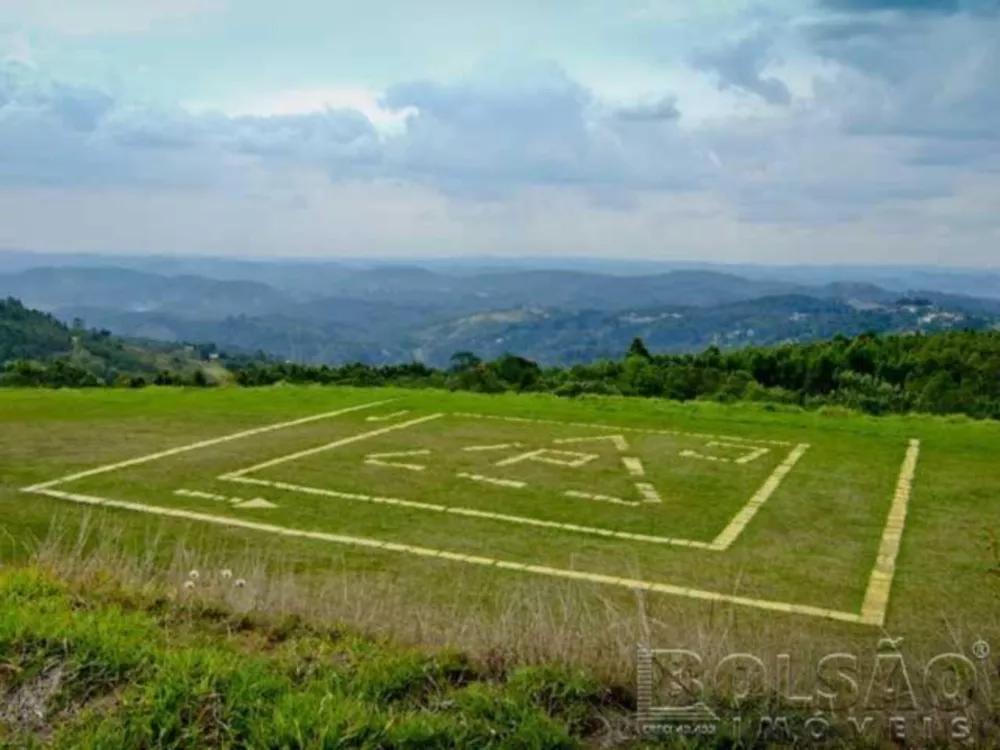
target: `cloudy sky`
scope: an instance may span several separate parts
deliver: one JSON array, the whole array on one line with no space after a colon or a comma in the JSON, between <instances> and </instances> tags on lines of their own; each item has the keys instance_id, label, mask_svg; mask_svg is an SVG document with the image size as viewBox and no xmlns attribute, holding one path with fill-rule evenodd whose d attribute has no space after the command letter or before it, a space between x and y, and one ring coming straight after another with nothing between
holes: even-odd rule
<instances>
[{"instance_id":1,"label":"cloudy sky","mask_svg":"<svg viewBox=\"0 0 1000 750\"><path fill-rule=\"evenodd\" d=\"M897 262L1000 266L1000 0L504 0L365 0L0 0L0 246L46 251L167 252L254 256L589 255L775 263Z\"/></svg>"}]
</instances>

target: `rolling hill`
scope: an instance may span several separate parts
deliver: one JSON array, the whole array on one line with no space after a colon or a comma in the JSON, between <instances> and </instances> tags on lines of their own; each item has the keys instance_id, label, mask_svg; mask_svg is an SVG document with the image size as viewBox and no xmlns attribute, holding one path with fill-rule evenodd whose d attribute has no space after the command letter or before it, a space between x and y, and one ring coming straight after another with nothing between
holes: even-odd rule
<instances>
[{"instance_id":1,"label":"rolling hill","mask_svg":"<svg viewBox=\"0 0 1000 750\"><path fill-rule=\"evenodd\" d=\"M114 267L94 268L36 268L0 276L0 294L16 298L34 308L52 312L62 312L80 307L87 307L130 312L154 312L167 311L186 318L211 319L242 313L266 314L282 310L294 301L289 295L265 284L247 281L222 281L199 276L167 276Z\"/></svg>"},{"instance_id":2,"label":"rolling hill","mask_svg":"<svg viewBox=\"0 0 1000 750\"><path fill-rule=\"evenodd\" d=\"M121 336L166 342L212 342L230 351L262 352L286 360L314 363L396 363L416 360L443 367L455 351L473 351L489 359L510 351L549 365L581 363L620 355L634 337L641 337L656 351L681 354L714 345L726 349L872 332L934 331L957 327L990 328L1000 320L1000 301L933 291L900 292L864 281L837 279L816 286L766 278L750 279L717 271L691 268L634 276L543 268L486 271L475 268L449 272L402 264L361 267L325 262L270 263L212 259L150 259L145 270L90 264L22 269L0 276L0 296L11 295L66 322L105 329ZM190 270L202 270L215 276L191 275Z\"/></svg>"},{"instance_id":3,"label":"rolling hill","mask_svg":"<svg viewBox=\"0 0 1000 750\"><path fill-rule=\"evenodd\" d=\"M706 308L670 306L614 312L596 311L570 312L541 309L526 309L500 314L469 316L421 331L421 358L431 363L442 363L455 351L471 351L488 360L510 351L545 365L577 364L620 357L634 338L641 338L653 352L666 353L698 352L712 345L725 349L822 340L839 334L851 336L871 331L879 333L930 332L960 328L984 330L1000 324L1000 305L940 306L927 299L883 305L797 295L782 295Z\"/></svg>"},{"instance_id":4,"label":"rolling hill","mask_svg":"<svg viewBox=\"0 0 1000 750\"><path fill-rule=\"evenodd\" d=\"M65 368L69 380L111 383L121 376L150 378L165 370L192 375L198 371L206 378L220 379L225 377L222 358L213 345L194 346L127 340L113 336L106 330L90 330L71 328L49 314L28 308L15 299L0 299L0 384L7 377L30 377L31 368L52 366Z\"/></svg>"}]
</instances>

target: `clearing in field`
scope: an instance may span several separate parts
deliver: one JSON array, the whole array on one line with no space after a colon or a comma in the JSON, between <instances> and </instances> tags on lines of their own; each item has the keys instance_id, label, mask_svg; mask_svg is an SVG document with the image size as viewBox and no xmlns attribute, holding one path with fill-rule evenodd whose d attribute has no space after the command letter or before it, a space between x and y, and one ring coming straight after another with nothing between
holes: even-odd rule
<instances>
[{"instance_id":1,"label":"clearing in field","mask_svg":"<svg viewBox=\"0 0 1000 750\"><path fill-rule=\"evenodd\" d=\"M706 434L669 429L536 419L447 410L448 396L439 397L437 411L406 404L406 399L372 400L320 414L243 431L80 472L25 488L24 492L65 500L405 555L590 582L870 625L884 624L920 448L919 442L871 445L855 453L834 445L733 434ZM745 581L742 591L730 591L735 570Z\"/></svg>"}]
</instances>

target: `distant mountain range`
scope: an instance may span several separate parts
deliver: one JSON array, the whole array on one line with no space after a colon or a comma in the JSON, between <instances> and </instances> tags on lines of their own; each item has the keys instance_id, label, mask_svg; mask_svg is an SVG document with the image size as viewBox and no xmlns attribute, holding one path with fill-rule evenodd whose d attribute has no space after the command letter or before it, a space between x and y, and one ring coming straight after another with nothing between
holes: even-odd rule
<instances>
[{"instance_id":1,"label":"distant mountain range","mask_svg":"<svg viewBox=\"0 0 1000 750\"><path fill-rule=\"evenodd\" d=\"M263 262L210 258L131 258L58 255L59 265L42 265L53 256L0 252L0 298L11 296L67 322L77 319L123 336L165 341L210 342L235 351L259 351L295 361L338 363L349 361L376 363L418 360L442 366L455 351L470 350L488 359L510 351L547 364L568 364L620 356L633 337L642 337L653 351L686 352L714 345L725 348L799 341L865 332L933 331L956 327L991 328L1000 323L1000 277L987 273L943 272L920 269L867 269L867 275L843 278L847 270L744 267L744 276L700 267L634 274L537 267L497 269L490 260L476 266L434 261L425 266L322 261ZM981 291L978 297L954 293L974 288ZM903 286L914 279L921 286Z\"/></svg>"},{"instance_id":2,"label":"distant mountain range","mask_svg":"<svg viewBox=\"0 0 1000 750\"><path fill-rule=\"evenodd\" d=\"M755 280L778 281L794 285L817 286L838 282L865 282L897 293L918 289L970 296L1000 298L1000 270L896 265L776 265L726 264L692 261L667 261L614 257L492 257L488 256L379 260L356 258L321 259L293 258L248 259L189 255L121 255L65 253L43 253L0 248L0 274L42 267L103 268L111 266L166 276L202 276L209 279L255 281L280 289L331 294L327 285L338 279L346 279L359 270L391 267L424 270L451 276L509 273L519 271L572 271L602 275L635 276L662 274L672 271L713 271Z\"/></svg>"},{"instance_id":3,"label":"distant mountain range","mask_svg":"<svg viewBox=\"0 0 1000 750\"><path fill-rule=\"evenodd\" d=\"M884 304L797 295L772 296L709 307L659 307L617 312L591 311L571 313L536 309L511 313L476 315L422 331L424 342L420 357L430 362L444 362L453 351L469 350L488 360L510 351L546 364L578 364L602 358L619 358L635 337L642 338L650 350L659 353L699 352L713 345L721 349L803 342L831 338L839 334L853 336L870 331L881 333L915 331L931 332L956 328L990 329L1000 324L1000 302L990 314L953 305L941 306L925 299Z\"/></svg>"}]
</instances>

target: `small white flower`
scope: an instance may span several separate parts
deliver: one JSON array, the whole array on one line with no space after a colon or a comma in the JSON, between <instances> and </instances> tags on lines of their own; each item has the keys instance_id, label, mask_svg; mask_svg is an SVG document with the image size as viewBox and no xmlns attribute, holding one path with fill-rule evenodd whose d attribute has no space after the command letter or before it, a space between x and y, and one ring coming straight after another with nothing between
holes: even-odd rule
<instances>
[{"instance_id":1,"label":"small white flower","mask_svg":"<svg viewBox=\"0 0 1000 750\"><path fill-rule=\"evenodd\" d=\"M189 572L189 578L193 580L198 580L200 576L200 574L198 570L194 569Z\"/></svg>"},{"instance_id":2,"label":"small white flower","mask_svg":"<svg viewBox=\"0 0 1000 750\"><path fill-rule=\"evenodd\" d=\"M195 588L195 583L193 580L189 580L184 582L183 587L186 589L190 590Z\"/></svg>"},{"instance_id":3,"label":"small white flower","mask_svg":"<svg viewBox=\"0 0 1000 750\"><path fill-rule=\"evenodd\" d=\"M233 575L232 571L229 569L224 569L221 571L221 575L223 579L231 579Z\"/></svg>"},{"instance_id":4,"label":"small white flower","mask_svg":"<svg viewBox=\"0 0 1000 750\"><path fill-rule=\"evenodd\" d=\"M237 588L241 588L245 587L246 583L247 582L243 579L237 579L234 583L234 584Z\"/></svg>"}]
</instances>

